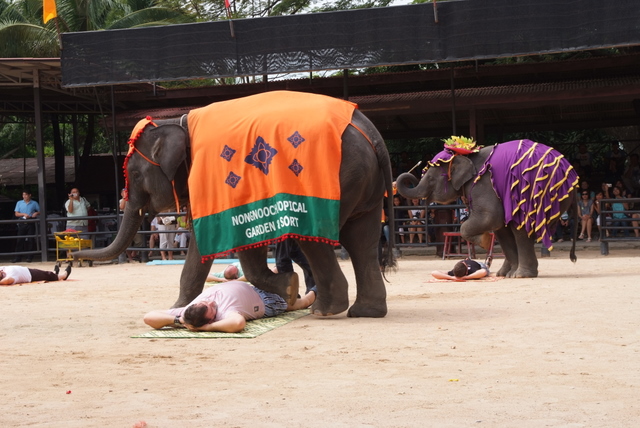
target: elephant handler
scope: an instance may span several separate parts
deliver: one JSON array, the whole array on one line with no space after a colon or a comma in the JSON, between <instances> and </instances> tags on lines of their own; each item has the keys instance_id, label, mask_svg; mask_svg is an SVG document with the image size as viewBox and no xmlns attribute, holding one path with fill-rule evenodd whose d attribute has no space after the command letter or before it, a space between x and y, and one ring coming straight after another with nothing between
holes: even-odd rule
<instances>
[{"instance_id":1,"label":"elephant handler","mask_svg":"<svg viewBox=\"0 0 640 428\"><path fill-rule=\"evenodd\" d=\"M277 316L287 311L292 311L307 308L315 301L316 297L315 289L296 301L293 306L289 306L279 295L263 291L245 282L237 281L229 281L206 289L186 307L158 310L147 313L144 317L144 322L151 327L157 329L167 326L183 326L192 331L212 331L233 333L242 331L248 320Z\"/></svg>"},{"instance_id":2,"label":"elephant handler","mask_svg":"<svg viewBox=\"0 0 640 428\"><path fill-rule=\"evenodd\" d=\"M455 263L453 270L446 272L437 270L432 272L432 276L437 279L444 279L456 281L461 281L484 278L490 274L489 268L486 264L472 260L468 258Z\"/></svg>"}]
</instances>

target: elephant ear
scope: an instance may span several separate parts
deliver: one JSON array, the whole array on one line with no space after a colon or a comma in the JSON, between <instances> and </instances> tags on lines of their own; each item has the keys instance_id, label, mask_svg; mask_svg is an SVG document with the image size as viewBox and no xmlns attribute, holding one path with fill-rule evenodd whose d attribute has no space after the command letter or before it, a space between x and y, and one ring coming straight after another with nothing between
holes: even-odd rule
<instances>
[{"instance_id":1,"label":"elephant ear","mask_svg":"<svg viewBox=\"0 0 640 428\"><path fill-rule=\"evenodd\" d=\"M460 190L465 183L477 176L477 169L471 160L466 156L460 155L456 155L452 161L450 176L450 180L456 191Z\"/></svg>"},{"instance_id":2,"label":"elephant ear","mask_svg":"<svg viewBox=\"0 0 640 428\"><path fill-rule=\"evenodd\" d=\"M188 144L188 136L186 132L182 127L175 125L162 125L150 130L153 141L153 146L151 151L152 159L157 162L170 182L174 179L177 170L179 166L186 158L186 151Z\"/></svg>"}]
</instances>

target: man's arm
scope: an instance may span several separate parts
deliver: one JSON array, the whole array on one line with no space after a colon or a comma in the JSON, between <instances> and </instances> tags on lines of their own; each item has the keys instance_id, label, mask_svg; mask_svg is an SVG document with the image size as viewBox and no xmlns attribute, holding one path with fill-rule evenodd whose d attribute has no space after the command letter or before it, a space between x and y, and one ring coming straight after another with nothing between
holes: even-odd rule
<instances>
[{"instance_id":1,"label":"man's arm","mask_svg":"<svg viewBox=\"0 0 640 428\"><path fill-rule=\"evenodd\" d=\"M12 277L8 276L4 276L2 280L0 280L0 285L10 285L14 284L15 280Z\"/></svg>"},{"instance_id":2,"label":"man's arm","mask_svg":"<svg viewBox=\"0 0 640 428\"><path fill-rule=\"evenodd\" d=\"M443 279L452 280L456 280L456 277L449 275L445 272L436 270L432 272L432 276L437 279Z\"/></svg>"},{"instance_id":3,"label":"man's arm","mask_svg":"<svg viewBox=\"0 0 640 428\"><path fill-rule=\"evenodd\" d=\"M487 276L488 273L486 269L478 269L477 271L471 274L467 275L461 278L466 280L469 279L479 279L484 277Z\"/></svg>"},{"instance_id":4,"label":"man's arm","mask_svg":"<svg viewBox=\"0 0 640 428\"><path fill-rule=\"evenodd\" d=\"M185 325L189 330L194 331L224 332L233 333L239 332L243 330L246 324L244 316L239 313L233 313L221 320L196 328L186 324Z\"/></svg>"},{"instance_id":5,"label":"man's arm","mask_svg":"<svg viewBox=\"0 0 640 428\"><path fill-rule=\"evenodd\" d=\"M144 323L155 329L159 329L166 326L173 326L174 324L175 316L163 310L157 310L147 313L144 317Z\"/></svg>"},{"instance_id":6,"label":"man's arm","mask_svg":"<svg viewBox=\"0 0 640 428\"><path fill-rule=\"evenodd\" d=\"M214 274L210 273L207 277L206 282L225 282L229 281L225 278L223 277L218 277Z\"/></svg>"}]
</instances>

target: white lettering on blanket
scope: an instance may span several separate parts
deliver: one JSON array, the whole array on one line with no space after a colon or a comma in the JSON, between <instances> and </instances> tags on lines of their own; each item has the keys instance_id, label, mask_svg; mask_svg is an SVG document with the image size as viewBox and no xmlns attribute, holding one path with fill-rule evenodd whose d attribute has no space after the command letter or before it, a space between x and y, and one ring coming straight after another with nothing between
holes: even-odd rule
<instances>
[{"instance_id":1,"label":"white lettering on blanket","mask_svg":"<svg viewBox=\"0 0 640 428\"><path fill-rule=\"evenodd\" d=\"M307 213L305 203L293 201L278 201L276 204L252 210L248 212L236 215L231 218L232 226L240 225L251 222L255 220L279 214L281 212L287 211L303 213Z\"/></svg>"},{"instance_id":2,"label":"white lettering on blanket","mask_svg":"<svg viewBox=\"0 0 640 428\"><path fill-rule=\"evenodd\" d=\"M246 229L245 231L246 237L251 238L268 233L276 230L275 222L268 222Z\"/></svg>"}]
</instances>

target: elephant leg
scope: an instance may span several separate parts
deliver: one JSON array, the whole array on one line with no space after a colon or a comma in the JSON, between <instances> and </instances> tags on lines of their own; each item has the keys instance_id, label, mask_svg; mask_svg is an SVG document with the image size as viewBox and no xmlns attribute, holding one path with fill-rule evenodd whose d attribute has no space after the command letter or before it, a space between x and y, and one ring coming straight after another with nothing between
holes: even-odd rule
<instances>
[{"instance_id":1,"label":"elephant leg","mask_svg":"<svg viewBox=\"0 0 640 428\"><path fill-rule=\"evenodd\" d=\"M374 209L368 213L347 222L341 229L340 240L350 255L356 277L357 287L357 293L355 303L349 308L348 317L383 317L387 314L386 290L380 269L377 254L379 241L381 232L380 209Z\"/></svg>"},{"instance_id":2,"label":"elephant leg","mask_svg":"<svg viewBox=\"0 0 640 428\"><path fill-rule=\"evenodd\" d=\"M238 252L238 256L244 272L245 278L256 287L268 292L280 295L292 307L298 297L299 281L297 273L293 272L288 272L276 274L269 268L266 262L268 250L268 246L265 245L257 248L253 248Z\"/></svg>"},{"instance_id":3,"label":"elephant leg","mask_svg":"<svg viewBox=\"0 0 640 428\"><path fill-rule=\"evenodd\" d=\"M195 239L191 239L189 245L183 269L181 273L180 282L180 290L179 297L172 307L183 307L187 305L202 292L208 274L211 268L212 260L202 262L200 254Z\"/></svg>"},{"instance_id":4,"label":"elephant leg","mask_svg":"<svg viewBox=\"0 0 640 428\"><path fill-rule=\"evenodd\" d=\"M496 275L506 277L513 277L518 267L518 249L512 229L508 226L504 226L494 231L501 248L505 256L504 262L502 266L498 271Z\"/></svg>"},{"instance_id":5,"label":"elephant leg","mask_svg":"<svg viewBox=\"0 0 640 428\"><path fill-rule=\"evenodd\" d=\"M517 247L518 255L518 265L512 277L521 278L533 278L538 276L538 260L535 251L535 238L528 236L525 229L516 230L515 227L511 226Z\"/></svg>"},{"instance_id":6,"label":"elephant leg","mask_svg":"<svg viewBox=\"0 0 640 428\"><path fill-rule=\"evenodd\" d=\"M300 246L308 261L311 267L317 290L317 298L311 308L314 315L321 316L329 316L336 315L345 311L349 307L348 287L348 283L340 267L336 257L334 248L329 245L312 241L298 241Z\"/></svg>"}]
</instances>

